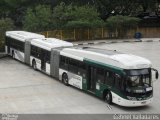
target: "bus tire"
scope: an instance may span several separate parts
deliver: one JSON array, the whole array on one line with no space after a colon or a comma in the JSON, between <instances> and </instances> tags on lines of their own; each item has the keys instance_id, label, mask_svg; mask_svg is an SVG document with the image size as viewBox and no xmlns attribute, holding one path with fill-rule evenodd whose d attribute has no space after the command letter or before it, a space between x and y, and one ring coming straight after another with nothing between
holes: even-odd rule
<instances>
[{"instance_id":1,"label":"bus tire","mask_svg":"<svg viewBox=\"0 0 160 120\"><path fill-rule=\"evenodd\" d=\"M12 58L15 59L15 54L13 49L12 52Z\"/></svg>"},{"instance_id":2,"label":"bus tire","mask_svg":"<svg viewBox=\"0 0 160 120\"><path fill-rule=\"evenodd\" d=\"M104 100L109 104L112 104L112 95L110 91L108 91L110 90L106 91L104 98L105 96Z\"/></svg>"},{"instance_id":3,"label":"bus tire","mask_svg":"<svg viewBox=\"0 0 160 120\"><path fill-rule=\"evenodd\" d=\"M65 73L63 73L62 77L62 81L66 86L70 85L68 83L68 75Z\"/></svg>"},{"instance_id":4,"label":"bus tire","mask_svg":"<svg viewBox=\"0 0 160 120\"><path fill-rule=\"evenodd\" d=\"M32 66L34 70L38 70L37 69L36 61L34 59L32 62Z\"/></svg>"}]
</instances>

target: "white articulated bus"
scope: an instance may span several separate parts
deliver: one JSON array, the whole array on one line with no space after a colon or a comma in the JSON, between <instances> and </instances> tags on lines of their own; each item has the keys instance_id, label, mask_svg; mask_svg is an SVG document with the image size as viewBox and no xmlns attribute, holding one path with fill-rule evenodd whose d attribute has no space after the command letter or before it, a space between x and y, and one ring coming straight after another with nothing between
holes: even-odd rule
<instances>
[{"instance_id":1,"label":"white articulated bus","mask_svg":"<svg viewBox=\"0 0 160 120\"><path fill-rule=\"evenodd\" d=\"M54 62L54 61L59 58L54 57L57 55L55 54L53 49L56 48L62 47L60 48L67 47L72 47L73 45L74 44L64 41L54 38L43 38L45 39L41 38L43 39L33 39L31 42L31 46L30 51L28 58L30 55L30 65L32 65L34 69L37 69L42 71L50 75L52 75L54 74L52 73L57 71L52 71L55 69L51 66L56 66L53 64L58 64Z\"/></svg>"},{"instance_id":2,"label":"white articulated bus","mask_svg":"<svg viewBox=\"0 0 160 120\"><path fill-rule=\"evenodd\" d=\"M59 79L61 81L66 85L71 85L86 92L92 93L92 94L103 99L110 104L113 103L123 106L133 107L134 106L141 106L149 104L152 101L153 97L152 71L154 71L156 79L158 79L158 71L155 69L153 69L150 61L144 58L130 54L126 54L115 51L86 47L74 47L72 43L67 42L59 40L52 38L36 38L28 42L24 47L25 53L25 63L30 65L34 68L44 72L55 78ZM6 47L10 47L10 44L6 44Z\"/></svg>"},{"instance_id":3,"label":"white articulated bus","mask_svg":"<svg viewBox=\"0 0 160 120\"><path fill-rule=\"evenodd\" d=\"M23 62L25 61L24 55L25 53L25 46L27 45L27 41L29 41L33 39L34 38L45 38L45 36L29 32L21 31L10 31L6 32L6 44L5 49L7 54L11 55L12 57L17 59Z\"/></svg>"},{"instance_id":4,"label":"white articulated bus","mask_svg":"<svg viewBox=\"0 0 160 120\"><path fill-rule=\"evenodd\" d=\"M6 52L7 54L12 56L13 58L25 63L31 66L33 66L34 69L40 70L50 75L53 70L50 66L53 66L51 61L53 61L53 55L55 54L52 54L53 50L52 49L60 47L68 47L73 46L73 44L68 42L64 41L54 38L46 38L42 35L37 34L29 32L21 31L10 31L6 32Z\"/></svg>"}]
</instances>

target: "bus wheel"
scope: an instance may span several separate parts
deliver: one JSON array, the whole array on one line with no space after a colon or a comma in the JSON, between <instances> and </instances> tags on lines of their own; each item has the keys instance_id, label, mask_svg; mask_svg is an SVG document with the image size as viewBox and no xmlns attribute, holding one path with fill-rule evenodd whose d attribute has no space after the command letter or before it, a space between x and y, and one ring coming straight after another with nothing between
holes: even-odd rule
<instances>
[{"instance_id":1,"label":"bus wheel","mask_svg":"<svg viewBox=\"0 0 160 120\"><path fill-rule=\"evenodd\" d=\"M15 55L13 50L12 53L12 58L15 59Z\"/></svg>"},{"instance_id":2,"label":"bus wheel","mask_svg":"<svg viewBox=\"0 0 160 120\"><path fill-rule=\"evenodd\" d=\"M112 104L112 96L110 91L107 91L105 95L105 100L108 104Z\"/></svg>"},{"instance_id":3,"label":"bus wheel","mask_svg":"<svg viewBox=\"0 0 160 120\"><path fill-rule=\"evenodd\" d=\"M36 62L34 61L33 60L32 65L33 69L36 70L37 70Z\"/></svg>"},{"instance_id":4,"label":"bus wheel","mask_svg":"<svg viewBox=\"0 0 160 120\"><path fill-rule=\"evenodd\" d=\"M68 76L65 72L62 76L62 80L64 84L68 86Z\"/></svg>"}]
</instances>

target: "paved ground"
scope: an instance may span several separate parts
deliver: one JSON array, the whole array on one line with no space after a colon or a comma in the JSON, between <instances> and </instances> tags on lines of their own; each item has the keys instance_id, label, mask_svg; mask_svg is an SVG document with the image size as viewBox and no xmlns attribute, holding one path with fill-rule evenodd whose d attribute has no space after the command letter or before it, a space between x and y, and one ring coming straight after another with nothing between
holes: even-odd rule
<instances>
[{"instance_id":1,"label":"paved ground","mask_svg":"<svg viewBox=\"0 0 160 120\"><path fill-rule=\"evenodd\" d=\"M59 113L94 113L92 114L99 113L160 113L160 96L159 92L160 88L160 81L154 81L154 102L147 106L141 107L131 108L121 107L117 105L108 106L105 102L91 95L84 93L76 88L64 86L62 83L40 72L32 70L34 69L10 58L7 57L0 59L0 113ZM102 44L92 45L93 47L97 47L107 49L117 50L122 52L135 54L149 59L153 62L153 67L160 71L160 42L138 42L133 43L122 43L106 44Z\"/></svg>"}]
</instances>

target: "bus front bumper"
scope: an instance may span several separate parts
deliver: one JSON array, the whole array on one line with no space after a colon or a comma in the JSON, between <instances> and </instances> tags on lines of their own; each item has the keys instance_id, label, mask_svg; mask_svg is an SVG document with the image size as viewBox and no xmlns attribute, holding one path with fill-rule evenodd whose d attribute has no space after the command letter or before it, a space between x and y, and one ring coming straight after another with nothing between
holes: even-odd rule
<instances>
[{"instance_id":1,"label":"bus front bumper","mask_svg":"<svg viewBox=\"0 0 160 120\"><path fill-rule=\"evenodd\" d=\"M128 100L121 97L112 92L112 99L113 103L117 104L121 106L131 107L144 106L150 104L153 100L153 98L150 98L146 100L134 101L136 100L132 101L134 100Z\"/></svg>"}]
</instances>

